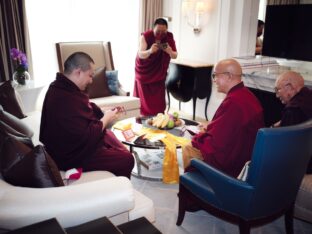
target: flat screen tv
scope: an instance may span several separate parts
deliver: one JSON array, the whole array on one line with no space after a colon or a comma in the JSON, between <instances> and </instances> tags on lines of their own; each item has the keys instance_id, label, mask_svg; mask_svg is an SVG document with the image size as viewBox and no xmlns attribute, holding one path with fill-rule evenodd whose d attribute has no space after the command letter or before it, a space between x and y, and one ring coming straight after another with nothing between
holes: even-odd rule
<instances>
[{"instance_id":1,"label":"flat screen tv","mask_svg":"<svg viewBox=\"0 0 312 234\"><path fill-rule=\"evenodd\" d=\"M268 56L288 59L308 61L312 61L312 25L311 27L312 19L312 4L303 4L299 5L268 5L266 9L265 27L264 32L262 54Z\"/></svg>"}]
</instances>

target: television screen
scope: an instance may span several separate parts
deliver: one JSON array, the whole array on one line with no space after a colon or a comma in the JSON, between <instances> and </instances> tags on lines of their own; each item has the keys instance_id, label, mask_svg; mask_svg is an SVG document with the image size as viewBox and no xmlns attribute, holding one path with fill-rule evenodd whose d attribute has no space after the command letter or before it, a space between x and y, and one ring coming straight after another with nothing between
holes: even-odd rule
<instances>
[{"instance_id":1,"label":"television screen","mask_svg":"<svg viewBox=\"0 0 312 234\"><path fill-rule=\"evenodd\" d=\"M274 57L307 61L312 61L312 28L311 24L312 20L312 4L304 4L300 5L268 5L266 9L266 13L264 33L263 42L262 55Z\"/></svg>"}]
</instances>

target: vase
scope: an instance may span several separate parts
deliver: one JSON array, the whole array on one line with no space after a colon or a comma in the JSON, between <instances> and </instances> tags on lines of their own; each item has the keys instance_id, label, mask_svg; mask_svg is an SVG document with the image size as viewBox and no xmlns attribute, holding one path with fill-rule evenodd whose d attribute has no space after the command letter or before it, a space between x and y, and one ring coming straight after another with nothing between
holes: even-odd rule
<instances>
[{"instance_id":1,"label":"vase","mask_svg":"<svg viewBox=\"0 0 312 234\"><path fill-rule=\"evenodd\" d=\"M16 70L13 74L13 80L19 84L22 85L26 85L26 81L29 80L30 80L30 74L26 71L22 72L18 72Z\"/></svg>"}]
</instances>

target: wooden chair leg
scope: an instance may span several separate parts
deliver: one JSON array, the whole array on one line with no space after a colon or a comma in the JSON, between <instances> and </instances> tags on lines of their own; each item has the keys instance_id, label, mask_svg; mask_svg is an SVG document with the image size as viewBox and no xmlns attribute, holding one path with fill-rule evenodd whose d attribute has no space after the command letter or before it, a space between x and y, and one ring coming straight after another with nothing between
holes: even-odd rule
<instances>
[{"instance_id":1,"label":"wooden chair leg","mask_svg":"<svg viewBox=\"0 0 312 234\"><path fill-rule=\"evenodd\" d=\"M288 234L292 234L294 233L293 224L293 219L294 209L294 205L292 205L290 209L285 213L285 223L286 233Z\"/></svg>"},{"instance_id":2,"label":"wooden chair leg","mask_svg":"<svg viewBox=\"0 0 312 234\"><path fill-rule=\"evenodd\" d=\"M248 224L249 223L243 220L240 220L239 224L239 228L240 234L250 234L250 225Z\"/></svg>"},{"instance_id":3,"label":"wooden chair leg","mask_svg":"<svg viewBox=\"0 0 312 234\"><path fill-rule=\"evenodd\" d=\"M187 190L180 182L179 187L179 194L178 192L179 203L178 216L177 220L176 225L179 226L181 225L184 219L185 214L187 207L187 197L186 192L187 194Z\"/></svg>"},{"instance_id":4,"label":"wooden chair leg","mask_svg":"<svg viewBox=\"0 0 312 234\"><path fill-rule=\"evenodd\" d=\"M185 214L186 210L185 203L186 205L186 201L183 201L185 200L181 197L183 196L179 196L179 203L178 216L177 220L176 225L179 226L181 225L184 219Z\"/></svg>"}]
</instances>

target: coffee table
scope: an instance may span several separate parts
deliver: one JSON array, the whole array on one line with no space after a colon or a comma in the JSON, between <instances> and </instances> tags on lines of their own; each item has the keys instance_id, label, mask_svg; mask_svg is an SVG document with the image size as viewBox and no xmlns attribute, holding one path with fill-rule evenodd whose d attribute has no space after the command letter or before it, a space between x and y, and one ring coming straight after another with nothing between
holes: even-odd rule
<instances>
[{"instance_id":1,"label":"coffee table","mask_svg":"<svg viewBox=\"0 0 312 234\"><path fill-rule=\"evenodd\" d=\"M116 136L121 142L129 147L130 152L134 155L136 163L134 168L132 172L132 176L142 179L153 181L162 181L162 168L157 169L153 170L146 169L146 163L139 157L143 157L137 152L141 151L141 153L145 151L146 154L151 151L160 155L164 155L165 145L160 141L151 142L151 141L145 139L145 140L137 136L130 141L126 141L123 135L121 130L116 129L112 128L112 130ZM122 121L127 123L131 123L135 126L144 125L142 126L149 127L146 123L147 119L152 117L134 117ZM187 137L192 137L184 128L180 127L178 128L174 128L167 131L174 135L178 136ZM199 123L195 121L182 118L185 124L185 126L190 125L197 126ZM179 145L177 148L181 148Z\"/></svg>"}]
</instances>

